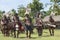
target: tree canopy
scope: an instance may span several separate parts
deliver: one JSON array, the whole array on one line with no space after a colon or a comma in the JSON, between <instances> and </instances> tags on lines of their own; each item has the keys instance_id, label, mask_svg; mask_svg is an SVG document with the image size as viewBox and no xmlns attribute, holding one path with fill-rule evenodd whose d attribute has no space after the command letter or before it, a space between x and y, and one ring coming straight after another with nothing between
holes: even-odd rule
<instances>
[{"instance_id":1,"label":"tree canopy","mask_svg":"<svg viewBox=\"0 0 60 40\"><path fill-rule=\"evenodd\" d=\"M43 10L43 5L40 1L39 3L39 0L33 0L33 2L27 5L31 8L31 12L35 14L32 14L35 16L38 11L39 13L42 8Z\"/></svg>"}]
</instances>

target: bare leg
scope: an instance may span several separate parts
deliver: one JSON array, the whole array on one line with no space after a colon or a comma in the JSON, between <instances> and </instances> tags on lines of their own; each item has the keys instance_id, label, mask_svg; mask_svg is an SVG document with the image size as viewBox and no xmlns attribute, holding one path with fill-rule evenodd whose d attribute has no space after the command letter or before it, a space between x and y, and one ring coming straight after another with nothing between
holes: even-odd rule
<instances>
[{"instance_id":1,"label":"bare leg","mask_svg":"<svg viewBox=\"0 0 60 40\"><path fill-rule=\"evenodd\" d=\"M49 31L51 36L52 36L51 29L49 26Z\"/></svg>"},{"instance_id":2,"label":"bare leg","mask_svg":"<svg viewBox=\"0 0 60 40\"><path fill-rule=\"evenodd\" d=\"M31 33L33 32L29 31L29 38L31 38Z\"/></svg>"},{"instance_id":3,"label":"bare leg","mask_svg":"<svg viewBox=\"0 0 60 40\"><path fill-rule=\"evenodd\" d=\"M17 30L17 39L19 36L19 30Z\"/></svg>"},{"instance_id":4,"label":"bare leg","mask_svg":"<svg viewBox=\"0 0 60 40\"><path fill-rule=\"evenodd\" d=\"M26 37L28 37L28 29L26 32Z\"/></svg>"},{"instance_id":5,"label":"bare leg","mask_svg":"<svg viewBox=\"0 0 60 40\"><path fill-rule=\"evenodd\" d=\"M14 38L16 38L16 30L14 30Z\"/></svg>"},{"instance_id":6,"label":"bare leg","mask_svg":"<svg viewBox=\"0 0 60 40\"><path fill-rule=\"evenodd\" d=\"M54 28L52 28L52 36L54 36Z\"/></svg>"}]
</instances>

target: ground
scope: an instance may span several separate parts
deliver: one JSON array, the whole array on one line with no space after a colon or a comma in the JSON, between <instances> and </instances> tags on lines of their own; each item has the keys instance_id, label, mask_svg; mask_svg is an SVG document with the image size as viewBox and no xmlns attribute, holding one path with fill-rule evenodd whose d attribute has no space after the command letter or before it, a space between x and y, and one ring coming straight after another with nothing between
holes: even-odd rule
<instances>
[{"instance_id":1,"label":"ground","mask_svg":"<svg viewBox=\"0 0 60 40\"><path fill-rule=\"evenodd\" d=\"M43 31L43 35L40 37L38 37L37 32L38 31L34 30L34 34L32 34L32 38L31 39L27 38L25 38L26 36L25 34L21 34L20 33L19 38L8 37L4 37L1 33L0 31L0 40L60 40L60 30L59 29L55 29L55 35L54 36L50 36L49 34L49 30L48 29L44 29Z\"/></svg>"}]
</instances>

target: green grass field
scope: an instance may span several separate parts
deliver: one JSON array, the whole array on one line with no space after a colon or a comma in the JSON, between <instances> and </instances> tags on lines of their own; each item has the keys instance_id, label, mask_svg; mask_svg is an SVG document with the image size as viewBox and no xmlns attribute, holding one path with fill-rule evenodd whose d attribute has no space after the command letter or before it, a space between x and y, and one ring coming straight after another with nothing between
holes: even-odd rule
<instances>
[{"instance_id":1,"label":"green grass field","mask_svg":"<svg viewBox=\"0 0 60 40\"><path fill-rule=\"evenodd\" d=\"M4 37L1 33L0 31L0 40L60 40L60 30L55 29L55 35L54 36L50 36L49 31L50 30L47 29L43 30L43 35L40 37L38 37L37 32L35 29L34 32L36 33L32 34L32 38L31 39L27 38L24 38L27 36L25 34L21 34L20 33L19 38L8 37Z\"/></svg>"}]
</instances>

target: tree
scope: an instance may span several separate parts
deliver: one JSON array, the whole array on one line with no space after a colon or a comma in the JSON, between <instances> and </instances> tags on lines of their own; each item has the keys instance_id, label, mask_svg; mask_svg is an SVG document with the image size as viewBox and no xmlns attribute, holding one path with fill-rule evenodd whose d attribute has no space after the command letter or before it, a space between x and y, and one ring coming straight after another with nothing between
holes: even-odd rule
<instances>
[{"instance_id":1,"label":"tree","mask_svg":"<svg viewBox=\"0 0 60 40\"><path fill-rule=\"evenodd\" d=\"M42 8L43 10L43 4L38 1L40 0L33 0L33 2L27 5L31 8L31 12L34 13L34 17L38 11L39 13Z\"/></svg>"},{"instance_id":2,"label":"tree","mask_svg":"<svg viewBox=\"0 0 60 40\"><path fill-rule=\"evenodd\" d=\"M49 0L54 3L53 6L50 7L50 11L51 10L56 13L56 15L60 15L60 10L59 6L60 8L59 4L60 0ZM53 9L51 9L51 8L52 8Z\"/></svg>"},{"instance_id":3,"label":"tree","mask_svg":"<svg viewBox=\"0 0 60 40\"><path fill-rule=\"evenodd\" d=\"M52 12L54 12L56 15L60 15L60 7L59 9L60 5L59 7L60 3L59 4L60 0L50 0L51 3L46 4L47 7L47 5L51 5L51 6L48 11L47 13L50 14Z\"/></svg>"},{"instance_id":4,"label":"tree","mask_svg":"<svg viewBox=\"0 0 60 40\"><path fill-rule=\"evenodd\" d=\"M11 11L13 15L17 12L15 11L17 10L13 9Z\"/></svg>"},{"instance_id":5,"label":"tree","mask_svg":"<svg viewBox=\"0 0 60 40\"><path fill-rule=\"evenodd\" d=\"M2 17L3 13L5 13L5 11L1 11L0 9L0 20Z\"/></svg>"},{"instance_id":6,"label":"tree","mask_svg":"<svg viewBox=\"0 0 60 40\"><path fill-rule=\"evenodd\" d=\"M52 2L59 3L60 1L60 0L49 0Z\"/></svg>"},{"instance_id":7,"label":"tree","mask_svg":"<svg viewBox=\"0 0 60 40\"><path fill-rule=\"evenodd\" d=\"M19 16L24 17L25 12L26 10L24 6L20 6L18 9L18 12Z\"/></svg>"}]
</instances>

